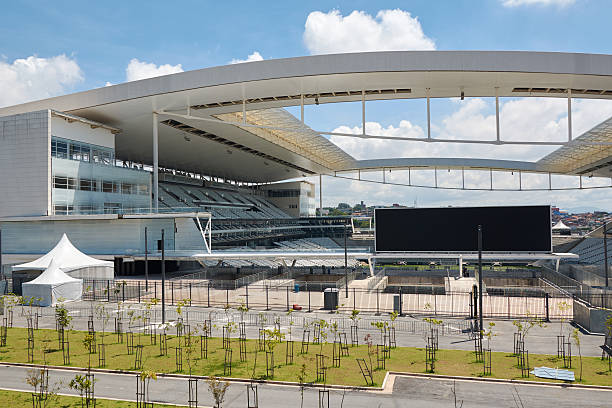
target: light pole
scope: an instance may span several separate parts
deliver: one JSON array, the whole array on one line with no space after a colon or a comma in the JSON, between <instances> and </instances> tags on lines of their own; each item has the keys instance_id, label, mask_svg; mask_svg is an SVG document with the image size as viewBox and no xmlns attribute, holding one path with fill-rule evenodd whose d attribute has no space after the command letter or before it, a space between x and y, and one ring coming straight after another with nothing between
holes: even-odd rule
<instances>
[{"instance_id":1,"label":"light pole","mask_svg":"<svg viewBox=\"0 0 612 408\"><path fill-rule=\"evenodd\" d=\"M145 256L145 288L147 292L148 290L148 243L147 232L147 228L146 226L144 230Z\"/></svg>"},{"instance_id":2,"label":"light pole","mask_svg":"<svg viewBox=\"0 0 612 408\"><path fill-rule=\"evenodd\" d=\"M165 245L165 232L163 228L161 231L161 268L162 286L161 290L162 302L162 324L165 324L165 249L164 251Z\"/></svg>"},{"instance_id":3,"label":"light pole","mask_svg":"<svg viewBox=\"0 0 612 408\"><path fill-rule=\"evenodd\" d=\"M480 337L482 340L483 334L483 295L482 286L483 282L482 275L482 251L483 247L482 238L482 225L478 225L478 275L479 305L479 327Z\"/></svg>"},{"instance_id":4,"label":"light pole","mask_svg":"<svg viewBox=\"0 0 612 408\"><path fill-rule=\"evenodd\" d=\"M346 228L347 226L345 222L343 226L344 236L344 262L345 282L345 297L348 298L348 275L347 266L348 268L347 261L347 235Z\"/></svg>"},{"instance_id":5,"label":"light pole","mask_svg":"<svg viewBox=\"0 0 612 408\"><path fill-rule=\"evenodd\" d=\"M608 222L604 222L603 228L603 232L604 254L604 259L605 279L605 283L606 289L609 285L609 271L608 260L607 239L607 230Z\"/></svg>"}]
</instances>

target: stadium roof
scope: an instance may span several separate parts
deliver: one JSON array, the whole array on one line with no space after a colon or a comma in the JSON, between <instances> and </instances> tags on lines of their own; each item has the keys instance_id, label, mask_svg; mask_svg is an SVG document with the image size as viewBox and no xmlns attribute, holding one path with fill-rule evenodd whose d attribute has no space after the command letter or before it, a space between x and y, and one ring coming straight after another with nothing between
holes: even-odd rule
<instances>
[{"instance_id":1,"label":"stadium roof","mask_svg":"<svg viewBox=\"0 0 612 408\"><path fill-rule=\"evenodd\" d=\"M117 158L150 164L153 160L152 136L153 112L157 112L161 123L159 135L159 166L196 172L240 181L267 182L314 174L331 174L337 170L356 169L372 164L357 161L284 110L266 109L340 102L414 98L451 98L463 94L467 97L517 97L534 96L612 99L612 56L588 54L476 51L405 51L401 52L376 52L312 56L262 61L208 68L126 83L0 109L0 116L51 108L122 130L115 141ZM611 138L609 125L602 124L569 145L563 147L538 163L498 161L474 164L510 170L530 168L534 171L609 175L610 147ZM603 140L604 145L585 145L580 141ZM278 124L277 129L266 127L269 123Z\"/></svg>"}]
</instances>

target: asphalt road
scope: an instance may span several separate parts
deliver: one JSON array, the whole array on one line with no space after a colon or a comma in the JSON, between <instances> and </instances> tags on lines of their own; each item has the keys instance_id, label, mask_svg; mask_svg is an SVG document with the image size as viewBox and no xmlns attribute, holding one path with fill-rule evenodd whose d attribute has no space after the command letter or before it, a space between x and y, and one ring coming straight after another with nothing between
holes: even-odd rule
<instances>
[{"instance_id":1,"label":"asphalt road","mask_svg":"<svg viewBox=\"0 0 612 408\"><path fill-rule=\"evenodd\" d=\"M384 392L330 390L330 407L382 408L417 407L447 408L454 407L454 388L459 404L463 401L463 407L531 407L536 408L553 406L557 408L594 407L612 407L612 391L604 390L590 390L551 386L490 383L474 381L459 381L406 377L397 376ZM96 373L95 396L101 397L130 400L135 400L136 376L124 374L106 374ZM269 408L300 407L300 396L299 387L275 385L259 385L259 406ZM150 395L152 401L187 405L187 379L163 378L151 382ZM27 391L32 390L25 382L27 368L0 365L0 388ZM223 408L244 408L246 404L246 385L242 383L232 383L228 390ZM50 383L63 382L58 392L68 394L76 394L65 385L76 373L63 369L50 371ZM306 388L304 395L304 408L318 407L319 389ZM213 401L205 383L199 381L199 406L213 406Z\"/></svg>"}]
</instances>

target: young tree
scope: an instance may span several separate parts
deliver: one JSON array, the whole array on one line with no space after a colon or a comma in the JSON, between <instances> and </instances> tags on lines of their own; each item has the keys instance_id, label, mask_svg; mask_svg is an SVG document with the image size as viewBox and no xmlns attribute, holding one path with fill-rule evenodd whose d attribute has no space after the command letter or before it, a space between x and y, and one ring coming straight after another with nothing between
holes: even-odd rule
<instances>
[{"instance_id":1,"label":"young tree","mask_svg":"<svg viewBox=\"0 0 612 408\"><path fill-rule=\"evenodd\" d=\"M95 403L91 402L87 397L88 391L89 393L93 386L93 380L92 380L86 376L77 374L69 383L69 388L73 389L79 392L79 395L81 399L81 407L89 407L91 403L95 407Z\"/></svg>"},{"instance_id":2,"label":"young tree","mask_svg":"<svg viewBox=\"0 0 612 408\"><path fill-rule=\"evenodd\" d=\"M144 397L146 402L150 401L150 397L149 393L150 389L150 381L152 378L155 382L157 379L157 374L152 370L146 370L143 368L140 374L140 379L145 387L145 393L143 397Z\"/></svg>"},{"instance_id":3,"label":"young tree","mask_svg":"<svg viewBox=\"0 0 612 408\"><path fill-rule=\"evenodd\" d=\"M301 401L300 408L303 408L304 399L304 395L306 380L306 364L303 363L301 366L299 371L297 375L297 378L300 388Z\"/></svg>"},{"instance_id":4,"label":"young tree","mask_svg":"<svg viewBox=\"0 0 612 408\"><path fill-rule=\"evenodd\" d=\"M494 336L498 335L493 332L493 328L495 327L495 323L493 322L489 322L488 327L489 325L489 328L487 332L483 334L487 337L487 348L490 349L490 343L492 339L492 337L496 337Z\"/></svg>"},{"instance_id":5,"label":"young tree","mask_svg":"<svg viewBox=\"0 0 612 408\"><path fill-rule=\"evenodd\" d=\"M578 348L579 356L580 368L580 372L579 381L582 381L582 376L583 368L581 352L581 342L580 333L579 329L574 329L572 336L574 342Z\"/></svg>"},{"instance_id":6,"label":"young tree","mask_svg":"<svg viewBox=\"0 0 612 408\"><path fill-rule=\"evenodd\" d=\"M50 384L48 382L48 371L45 367L41 369L28 369L26 373L26 378L25 380L27 384L33 387L34 391L32 395L33 401L33 405L42 408L46 408L52 406L55 402L60 384L56 383Z\"/></svg>"},{"instance_id":7,"label":"young tree","mask_svg":"<svg viewBox=\"0 0 612 408\"><path fill-rule=\"evenodd\" d=\"M212 376L206 380L208 384L209 389L215 401L215 408L221 408L221 404L223 403L227 389L229 388L230 384L228 381L221 381L218 377Z\"/></svg>"},{"instance_id":8,"label":"young tree","mask_svg":"<svg viewBox=\"0 0 612 408\"><path fill-rule=\"evenodd\" d=\"M564 324L567 320L567 317L566 312L568 312L572 307L572 305L566 301L563 301L558 304L558 308L561 313L560 324L560 329L559 336L563 336L563 328Z\"/></svg>"}]
</instances>

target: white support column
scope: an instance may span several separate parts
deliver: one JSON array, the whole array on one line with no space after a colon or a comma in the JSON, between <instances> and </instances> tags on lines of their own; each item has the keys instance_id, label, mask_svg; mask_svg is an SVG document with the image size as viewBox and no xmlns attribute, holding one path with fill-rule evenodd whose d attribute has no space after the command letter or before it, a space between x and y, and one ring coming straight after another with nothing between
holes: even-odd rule
<instances>
[{"instance_id":1,"label":"white support column","mask_svg":"<svg viewBox=\"0 0 612 408\"><path fill-rule=\"evenodd\" d=\"M580 189L584 188L583 187L582 180L582 176L579 176Z\"/></svg>"},{"instance_id":2,"label":"white support column","mask_svg":"<svg viewBox=\"0 0 612 408\"><path fill-rule=\"evenodd\" d=\"M320 214L318 215L322 216L322 174L319 174L319 189L320 209Z\"/></svg>"},{"instance_id":3,"label":"white support column","mask_svg":"<svg viewBox=\"0 0 612 408\"><path fill-rule=\"evenodd\" d=\"M387 183L386 182L385 170L383 166L382 173L383 184Z\"/></svg>"},{"instance_id":4,"label":"white support column","mask_svg":"<svg viewBox=\"0 0 612 408\"><path fill-rule=\"evenodd\" d=\"M465 177L464 168L462 168L462 189L465 189Z\"/></svg>"},{"instance_id":5,"label":"white support column","mask_svg":"<svg viewBox=\"0 0 612 408\"><path fill-rule=\"evenodd\" d=\"M523 172L519 171L519 191L523 190L522 189L522 173Z\"/></svg>"},{"instance_id":6,"label":"white support column","mask_svg":"<svg viewBox=\"0 0 612 408\"><path fill-rule=\"evenodd\" d=\"M572 142L572 119L571 94L571 88L567 89L568 98L567 103L568 101L568 123L567 121L568 129L568 141Z\"/></svg>"},{"instance_id":7,"label":"white support column","mask_svg":"<svg viewBox=\"0 0 612 408\"><path fill-rule=\"evenodd\" d=\"M431 140L431 131L430 112L430 88L426 88L426 92L427 112L427 138L430 142Z\"/></svg>"},{"instance_id":8,"label":"white support column","mask_svg":"<svg viewBox=\"0 0 612 408\"><path fill-rule=\"evenodd\" d=\"M501 143L500 134L500 125L499 104L499 89L497 86L495 89L495 94L496 94L495 98L496 110L496 139L498 143Z\"/></svg>"},{"instance_id":9,"label":"white support column","mask_svg":"<svg viewBox=\"0 0 612 408\"><path fill-rule=\"evenodd\" d=\"M461 255L459 255L459 277L462 278L463 276L463 256Z\"/></svg>"},{"instance_id":10,"label":"white support column","mask_svg":"<svg viewBox=\"0 0 612 408\"><path fill-rule=\"evenodd\" d=\"M411 169L409 166L408 168L409 184L410 186L411 184Z\"/></svg>"},{"instance_id":11,"label":"white support column","mask_svg":"<svg viewBox=\"0 0 612 408\"><path fill-rule=\"evenodd\" d=\"M493 188L493 176L492 169L490 169L490 189L492 192Z\"/></svg>"},{"instance_id":12,"label":"white support column","mask_svg":"<svg viewBox=\"0 0 612 408\"><path fill-rule=\"evenodd\" d=\"M435 188L439 187L438 186L437 179L437 167L434 167L434 174Z\"/></svg>"},{"instance_id":13,"label":"white support column","mask_svg":"<svg viewBox=\"0 0 612 408\"><path fill-rule=\"evenodd\" d=\"M158 114L155 112L153 112L153 209L156 214L159 208L159 181L158 177L159 173L158 152Z\"/></svg>"},{"instance_id":14,"label":"white support column","mask_svg":"<svg viewBox=\"0 0 612 408\"><path fill-rule=\"evenodd\" d=\"M366 123L365 104L365 90L362 90L362 135L366 136Z\"/></svg>"},{"instance_id":15,"label":"white support column","mask_svg":"<svg viewBox=\"0 0 612 408\"><path fill-rule=\"evenodd\" d=\"M548 173L549 189L550 190L552 190L552 186L551 173Z\"/></svg>"}]
</instances>

